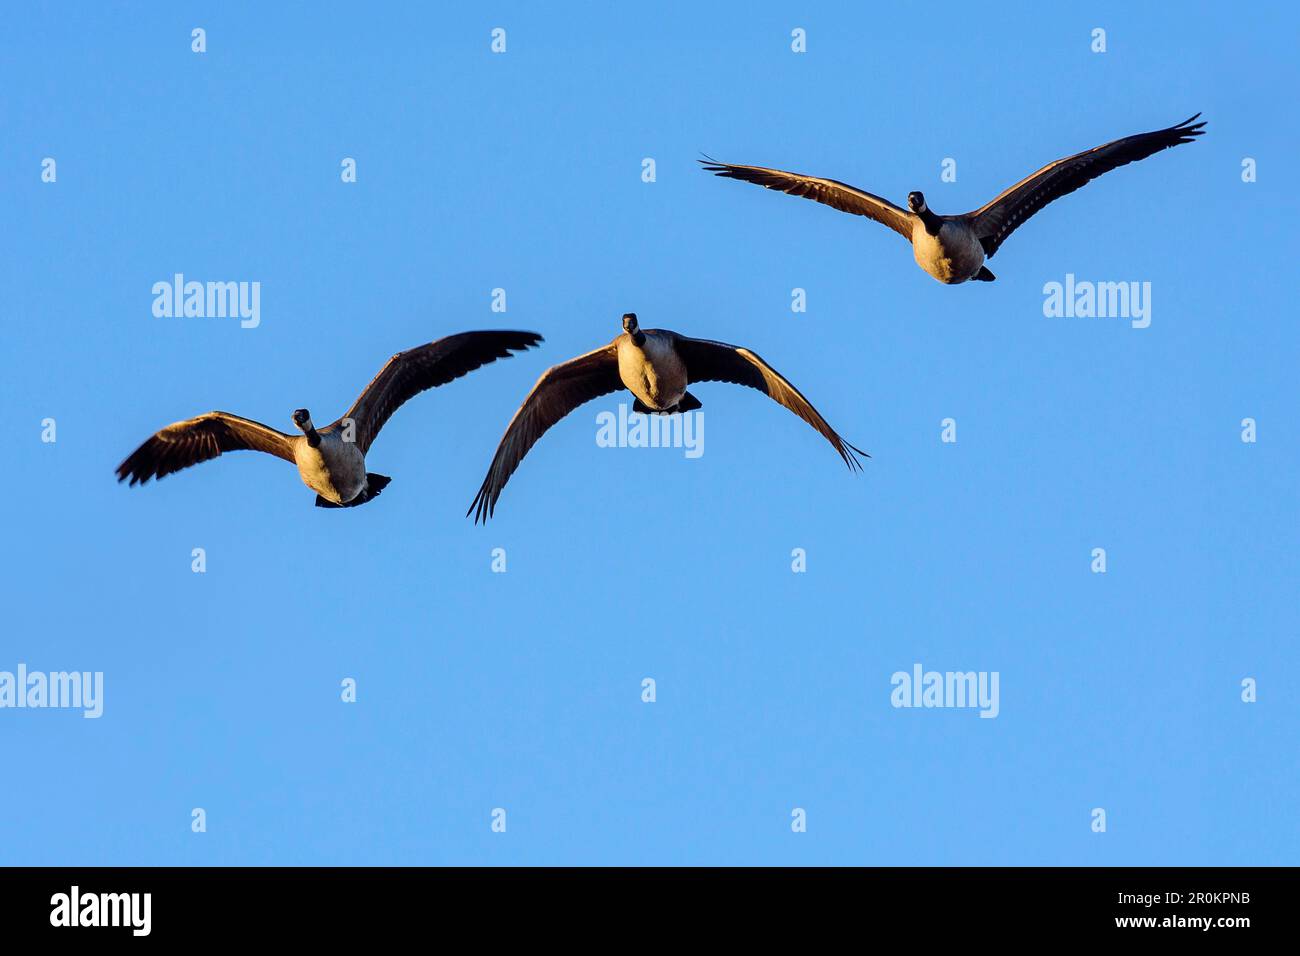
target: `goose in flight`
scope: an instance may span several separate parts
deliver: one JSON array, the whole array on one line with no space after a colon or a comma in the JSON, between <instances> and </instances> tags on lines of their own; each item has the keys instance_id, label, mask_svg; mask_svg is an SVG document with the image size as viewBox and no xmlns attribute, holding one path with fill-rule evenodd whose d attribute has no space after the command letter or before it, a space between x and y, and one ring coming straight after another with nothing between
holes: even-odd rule
<instances>
[{"instance_id":1,"label":"goose in flight","mask_svg":"<svg viewBox=\"0 0 1300 956\"><path fill-rule=\"evenodd\" d=\"M867 456L838 435L799 390L751 350L715 341L687 337L668 330L640 328L635 313L626 313L622 321L624 332L608 344L544 371L510 422L468 513L475 513L475 524L491 517L502 491L526 454L548 429L579 406L595 398L626 388L634 395L633 410L644 414L683 412L703 407L686 388L700 381L723 381L755 388L790 410L823 435L850 468L862 469L855 455Z\"/></svg>"},{"instance_id":2,"label":"goose in flight","mask_svg":"<svg viewBox=\"0 0 1300 956\"><path fill-rule=\"evenodd\" d=\"M1007 189L979 209L960 215L939 215L930 210L921 191L909 192L906 211L882 198L838 181L768 168L720 163L711 159L699 160L706 170L722 177L741 180L821 202L842 211L864 216L895 230L912 244L916 264L940 282L954 285L968 280L993 281L995 277L984 264L1014 230L1049 203L1076 190L1105 173L1168 148L1192 141L1204 132L1205 121L1195 122L1200 114L1166 129L1132 135L1050 163Z\"/></svg>"},{"instance_id":3,"label":"goose in flight","mask_svg":"<svg viewBox=\"0 0 1300 956\"><path fill-rule=\"evenodd\" d=\"M423 391L447 383L485 365L542 342L540 334L522 331L473 331L453 335L393 355L343 416L318 431L307 409L295 409L291 418L302 435L288 435L258 422L217 410L166 426L147 440L117 468L118 479L135 486L235 450L253 450L269 453L296 465L303 482L318 494L314 504L324 508L353 507L372 500L389 484L390 477L366 472L365 456L384 424L401 405Z\"/></svg>"}]
</instances>

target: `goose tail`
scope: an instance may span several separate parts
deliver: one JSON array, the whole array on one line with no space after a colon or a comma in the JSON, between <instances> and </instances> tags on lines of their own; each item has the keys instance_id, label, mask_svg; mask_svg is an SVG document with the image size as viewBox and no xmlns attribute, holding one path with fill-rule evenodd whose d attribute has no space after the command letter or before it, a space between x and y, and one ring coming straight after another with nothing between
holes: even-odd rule
<instances>
[{"instance_id":1,"label":"goose tail","mask_svg":"<svg viewBox=\"0 0 1300 956\"><path fill-rule=\"evenodd\" d=\"M328 508L351 508L365 503L378 496L391 481L390 477L372 473L367 473L366 488L352 500L343 504L337 504L329 501L318 495L315 502L317 507Z\"/></svg>"}]
</instances>

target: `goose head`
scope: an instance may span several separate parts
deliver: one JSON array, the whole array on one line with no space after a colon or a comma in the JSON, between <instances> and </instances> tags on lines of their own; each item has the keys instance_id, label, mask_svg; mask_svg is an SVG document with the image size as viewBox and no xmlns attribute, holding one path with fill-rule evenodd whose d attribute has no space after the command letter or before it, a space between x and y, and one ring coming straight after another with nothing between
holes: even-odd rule
<instances>
[{"instance_id":1,"label":"goose head","mask_svg":"<svg viewBox=\"0 0 1300 956\"><path fill-rule=\"evenodd\" d=\"M927 234L934 236L938 235L944 219L930 210L921 191L913 191L908 194L907 203L911 212L919 217Z\"/></svg>"},{"instance_id":2,"label":"goose head","mask_svg":"<svg viewBox=\"0 0 1300 956\"><path fill-rule=\"evenodd\" d=\"M625 313L622 318L622 326L624 330L630 337L634 344L638 346L643 346L646 340L645 333L640 331L637 317L635 313Z\"/></svg>"},{"instance_id":3,"label":"goose head","mask_svg":"<svg viewBox=\"0 0 1300 956\"><path fill-rule=\"evenodd\" d=\"M307 409L301 408L295 410L292 414L292 419L294 423L307 437L310 443L313 447L320 442L319 436L311 420L310 413Z\"/></svg>"}]
</instances>

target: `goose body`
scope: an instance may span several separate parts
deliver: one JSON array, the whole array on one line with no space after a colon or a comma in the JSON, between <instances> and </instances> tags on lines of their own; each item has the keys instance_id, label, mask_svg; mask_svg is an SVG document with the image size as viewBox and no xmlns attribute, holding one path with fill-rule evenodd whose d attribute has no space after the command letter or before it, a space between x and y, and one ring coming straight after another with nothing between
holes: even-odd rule
<instances>
[{"instance_id":1,"label":"goose body","mask_svg":"<svg viewBox=\"0 0 1300 956\"><path fill-rule=\"evenodd\" d=\"M1052 162L1014 184L981 208L959 215L939 216L929 209L921 191L909 192L906 210L885 199L839 181L766 167L721 163L707 158L701 161L705 171L817 201L841 211L863 216L888 227L912 243L915 262L926 272L943 284L956 284L971 280L993 281L995 277L984 264L1015 229L1048 204L1072 192L1105 173L1171 147L1191 142L1204 132L1205 121L1197 122L1199 113L1180 123L1164 129L1128 136Z\"/></svg>"},{"instance_id":2,"label":"goose body","mask_svg":"<svg viewBox=\"0 0 1300 956\"><path fill-rule=\"evenodd\" d=\"M648 330L640 335L642 342L638 343L634 335L625 333L615 340L619 377L625 387L650 410L660 412L672 410L679 404L686 392L688 377L686 367L675 349L672 337L657 330Z\"/></svg>"},{"instance_id":3,"label":"goose body","mask_svg":"<svg viewBox=\"0 0 1300 956\"><path fill-rule=\"evenodd\" d=\"M294 437L294 459L303 483L328 502L340 506L353 500L367 490L367 475L364 455L358 449L355 442L343 441L341 430L331 430L320 434L320 440L314 447L305 436Z\"/></svg>"},{"instance_id":4,"label":"goose body","mask_svg":"<svg viewBox=\"0 0 1300 956\"><path fill-rule=\"evenodd\" d=\"M266 452L295 465L304 484L317 493L316 506L328 508L353 507L370 501L388 485L390 478L366 471L366 454L385 423L397 408L419 393L447 383L482 366L532 347L543 340L536 333L516 331L486 331L460 333L393 355L344 415L324 428L316 428L307 409L295 409L291 418L301 434L289 435L261 423L218 410L168 425L149 438L117 467L118 480L134 485L163 477L229 451L250 450Z\"/></svg>"},{"instance_id":5,"label":"goose body","mask_svg":"<svg viewBox=\"0 0 1300 956\"><path fill-rule=\"evenodd\" d=\"M611 342L544 372L514 415L499 444L485 478L468 512L484 523L491 517L504 487L529 450L547 430L579 406L601 396L627 389L636 398L632 410L645 413L687 412L703 406L687 389L694 382L720 381L743 385L762 392L800 417L826 439L850 468L861 469L857 456L866 454L845 441L795 387L750 349L709 340L690 338L666 329L641 329L634 312L623 315L623 333Z\"/></svg>"},{"instance_id":6,"label":"goose body","mask_svg":"<svg viewBox=\"0 0 1300 956\"><path fill-rule=\"evenodd\" d=\"M975 278L983 266L985 258L984 250L972 226L958 218L944 220L934 236L929 232L925 224L918 218L913 228L912 239L914 259L922 269L944 284L956 284Z\"/></svg>"}]
</instances>

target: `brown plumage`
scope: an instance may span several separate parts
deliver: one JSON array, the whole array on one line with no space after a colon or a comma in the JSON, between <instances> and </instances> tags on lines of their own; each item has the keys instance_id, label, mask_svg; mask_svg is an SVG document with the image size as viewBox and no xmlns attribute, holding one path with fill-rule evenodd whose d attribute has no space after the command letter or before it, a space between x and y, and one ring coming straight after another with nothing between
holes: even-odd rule
<instances>
[{"instance_id":1,"label":"brown plumage","mask_svg":"<svg viewBox=\"0 0 1300 956\"><path fill-rule=\"evenodd\" d=\"M700 161L704 169L722 177L744 181L806 198L877 221L912 242L916 263L938 280L950 285L973 279L992 281L994 277L983 265L984 259L992 257L1011 233L1042 208L1109 171L1147 157L1161 150L1192 141L1204 132L1205 121L1197 122L1199 113L1180 123L1160 130L1130 136L1054 161L1015 184L978 209L961 215L937 215L929 209L921 192L910 192L906 211L882 198L838 181L764 167L720 163L709 158Z\"/></svg>"},{"instance_id":2,"label":"brown plumage","mask_svg":"<svg viewBox=\"0 0 1300 956\"><path fill-rule=\"evenodd\" d=\"M349 410L329 427L334 429L349 418L355 422L357 446L364 455L389 418L402 404L425 390L446 384L489 363L510 356L512 351L522 351L542 342L542 337L536 333L505 331L477 331L456 334L393 355L363 391Z\"/></svg>"},{"instance_id":3,"label":"brown plumage","mask_svg":"<svg viewBox=\"0 0 1300 956\"><path fill-rule=\"evenodd\" d=\"M1194 122L1201 115L1197 113L1183 122L1164 129L1125 137L1048 164L1007 189L988 203L963 217L971 222L989 257L994 255L1004 240L1020 225L1048 204L1078 189L1107 172L1150 156L1162 150L1190 142L1204 132L1205 122Z\"/></svg>"},{"instance_id":4,"label":"brown plumage","mask_svg":"<svg viewBox=\"0 0 1300 956\"><path fill-rule=\"evenodd\" d=\"M540 334L520 331L483 331L456 334L392 356L343 417L317 431L306 409L299 409L291 416L303 434L291 436L261 423L218 410L168 425L146 440L116 468L118 479L134 487L232 451L247 450L266 452L296 465L306 485L318 492L317 504L322 507L346 507L372 500L388 483L388 477L365 472L365 455L384 424L398 407L422 391L443 385L482 366L542 342Z\"/></svg>"},{"instance_id":5,"label":"brown plumage","mask_svg":"<svg viewBox=\"0 0 1300 956\"><path fill-rule=\"evenodd\" d=\"M839 181L763 167L736 165L717 162L707 158L700 161L704 169L719 176L752 183L822 203L844 212L864 216L890 228L911 242L913 218L909 212L880 197Z\"/></svg>"},{"instance_id":6,"label":"brown plumage","mask_svg":"<svg viewBox=\"0 0 1300 956\"><path fill-rule=\"evenodd\" d=\"M152 478L159 479L189 466L216 458L225 452L240 450L262 451L291 462L295 462L293 446L296 437L278 431L258 422L220 411L212 411L188 420L177 422L165 427L148 439L119 465L116 471L119 481L129 479L129 485L144 484Z\"/></svg>"},{"instance_id":7,"label":"brown plumage","mask_svg":"<svg viewBox=\"0 0 1300 956\"><path fill-rule=\"evenodd\" d=\"M745 386L762 392L794 413L826 438L851 469L861 470L861 465L853 453L871 457L844 440L825 420L800 391L755 353L746 348L709 340L691 338L674 334L675 348L685 363L692 381L721 381Z\"/></svg>"},{"instance_id":8,"label":"brown plumage","mask_svg":"<svg viewBox=\"0 0 1300 956\"><path fill-rule=\"evenodd\" d=\"M530 449L550 427L585 402L627 388L640 403L654 411L667 412L701 407L685 389L691 382L724 381L757 389L789 409L823 435L851 469L862 469L855 455L866 455L835 432L800 391L756 354L744 348L714 341L689 338L667 330L640 330L635 314L624 315L625 332L610 343L545 371L526 397L505 431L481 486L468 511L477 523L490 519L505 485ZM656 391L648 390L653 381Z\"/></svg>"}]
</instances>

